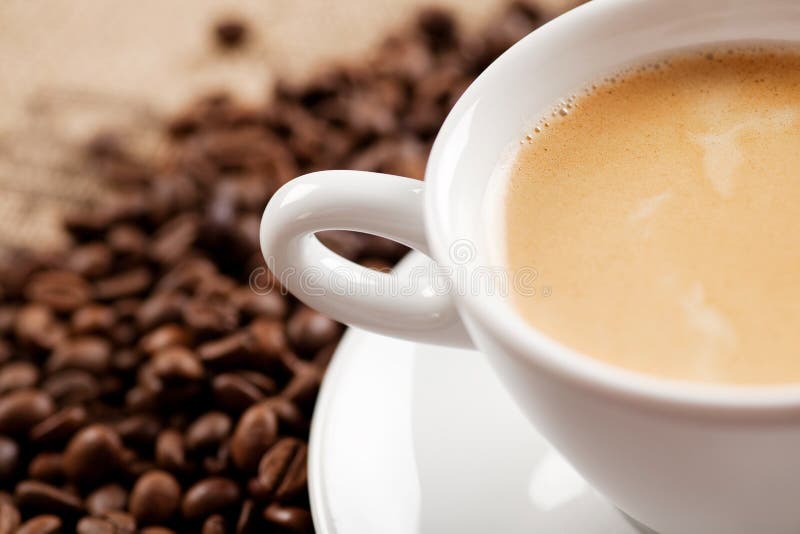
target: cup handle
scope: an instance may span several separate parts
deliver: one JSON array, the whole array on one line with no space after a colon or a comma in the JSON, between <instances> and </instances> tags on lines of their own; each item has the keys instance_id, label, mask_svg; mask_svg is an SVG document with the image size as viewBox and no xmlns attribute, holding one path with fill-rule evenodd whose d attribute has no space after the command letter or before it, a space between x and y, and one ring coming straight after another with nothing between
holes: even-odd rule
<instances>
[{"instance_id":1,"label":"cup handle","mask_svg":"<svg viewBox=\"0 0 800 534\"><path fill-rule=\"evenodd\" d=\"M291 181L278 190L268 203L261 221L260 242L267 265L280 282L302 302L343 323L386 335L421 342L463 347L473 346L449 295L436 290L422 272L401 281L395 273L379 273L356 264L331 251L316 238L315 232L327 230L347 230L363 232L391 239L429 255L424 229L423 204L424 182L385 174L347 170L311 172Z\"/></svg>"}]
</instances>

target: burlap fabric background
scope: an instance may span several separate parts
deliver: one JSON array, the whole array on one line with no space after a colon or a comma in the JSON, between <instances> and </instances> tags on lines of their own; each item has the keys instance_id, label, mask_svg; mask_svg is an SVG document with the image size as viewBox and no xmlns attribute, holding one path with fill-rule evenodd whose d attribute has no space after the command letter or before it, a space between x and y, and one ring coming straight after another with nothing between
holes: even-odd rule
<instances>
[{"instance_id":1,"label":"burlap fabric background","mask_svg":"<svg viewBox=\"0 0 800 534\"><path fill-rule=\"evenodd\" d=\"M55 247L64 239L57 227L59 212L102 200L103 188L83 167L80 148L94 132L109 129L121 133L140 151L157 150L157 126L159 118L180 108L196 95L224 87L244 99L257 102L267 98L269 85L278 77L302 78L330 61L356 60L392 29L407 23L417 6L435 4L452 6L467 30L483 25L506 0L147 0L125 1L89 0L5 0L0 3L0 246ZM248 19L253 38L242 52L220 53L214 46L210 34L214 22L229 13ZM542 5L555 11L563 8L569 0L542 0Z\"/></svg>"}]
</instances>

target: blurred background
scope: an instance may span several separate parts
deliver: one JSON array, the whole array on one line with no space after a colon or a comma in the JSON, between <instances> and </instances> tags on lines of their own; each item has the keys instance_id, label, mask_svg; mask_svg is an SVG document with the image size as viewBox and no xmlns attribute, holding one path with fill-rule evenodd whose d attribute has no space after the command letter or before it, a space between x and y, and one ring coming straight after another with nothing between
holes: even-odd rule
<instances>
[{"instance_id":1,"label":"blurred background","mask_svg":"<svg viewBox=\"0 0 800 534\"><path fill-rule=\"evenodd\" d=\"M412 22L415 11L433 4L451 9L467 34L483 29L508 4L508 0L300 0L291 2L254 0L142 0L134 2L109 2L102 0L85 0L78 2L7 0L0 3L0 184L0 244L42 247L53 247L64 241L57 222L62 210L102 196L102 185L80 169L73 149L99 131L136 132L134 144L148 146L160 118L177 111L198 95L224 89L246 102L260 103L269 98L276 79L300 80L332 62L361 61L388 33L398 31ZM247 45L229 52L221 51L212 38L215 25L229 19L245 21L248 27ZM547 17L575 3L571 0L540 0L536 3Z\"/></svg>"}]
</instances>

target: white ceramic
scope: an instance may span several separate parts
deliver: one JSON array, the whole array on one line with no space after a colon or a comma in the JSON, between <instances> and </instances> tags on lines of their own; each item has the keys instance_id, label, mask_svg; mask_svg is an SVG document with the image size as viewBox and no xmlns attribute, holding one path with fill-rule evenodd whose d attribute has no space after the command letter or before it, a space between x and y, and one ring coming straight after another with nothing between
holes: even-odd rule
<instances>
[{"instance_id":1,"label":"white ceramic","mask_svg":"<svg viewBox=\"0 0 800 534\"><path fill-rule=\"evenodd\" d=\"M477 351L422 344L378 335L362 330L350 328L338 347L325 378L315 409L310 442L308 472L312 512L317 534L414 534L437 533L480 534L638 534L622 515L597 494L556 451L552 449L525 418L491 370L485 357ZM408 257L403 263L404 269L420 263L421 257Z\"/></svg>"},{"instance_id":2,"label":"white ceramic","mask_svg":"<svg viewBox=\"0 0 800 534\"><path fill-rule=\"evenodd\" d=\"M793 0L594 0L541 27L508 50L475 81L453 109L437 137L427 168L425 184L402 178L345 171L316 172L289 183L271 199L262 222L261 243L268 263L301 300L348 323L391 335L434 342L477 345L521 408L548 440L604 495L631 516L664 534L800 533L800 387L725 387L670 381L619 369L581 355L537 332L516 315L505 297L468 284L496 262L492 248L494 237L484 212L491 176L506 151L523 136L532 119L540 116L560 99L606 73L643 57L678 48L732 40L796 40L800 32L800 3ZM310 233L331 228L359 230L394 238L432 256L450 284L425 285L412 277L387 290L389 275L373 275L325 250Z\"/></svg>"}]
</instances>

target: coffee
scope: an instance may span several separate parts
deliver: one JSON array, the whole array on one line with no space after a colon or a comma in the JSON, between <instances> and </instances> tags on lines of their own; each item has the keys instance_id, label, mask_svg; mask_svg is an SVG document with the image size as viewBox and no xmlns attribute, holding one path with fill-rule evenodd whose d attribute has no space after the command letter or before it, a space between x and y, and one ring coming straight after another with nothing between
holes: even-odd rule
<instances>
[{"instance_id":1,"label":"coffee","mask_svg":"<svg viewBox=\"0 0 800 534\"><path fill-rule=\"evenodd\" d=\"M537 329L572 348L615 365L663 377L715 383L766 384L800 382L800 210L800 52L785 46L752 47L682 52L599 81L577 97L568 98L532 130L510 164L504 207L506 262L512 273L531 266L552 290L548 297L516 291L512 299L520 314Z\"/></svg>"}]
</instances>

